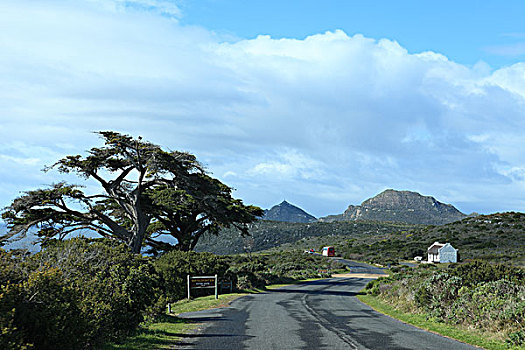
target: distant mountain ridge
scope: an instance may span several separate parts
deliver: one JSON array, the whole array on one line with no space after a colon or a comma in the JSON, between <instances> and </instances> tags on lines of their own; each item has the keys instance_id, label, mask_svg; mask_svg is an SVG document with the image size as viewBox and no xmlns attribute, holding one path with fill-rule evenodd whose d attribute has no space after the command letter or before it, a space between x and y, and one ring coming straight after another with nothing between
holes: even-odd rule
<instances>
[{"instance_id":1,"label":"distant mountain ridge","mask_svg":"<svg viewBox=\"0 0 525 350\"><path fill-rule=\"evenodd\" d=\"M262 218L264 220L279 221L284 222L307 223L318 221L315 217L302 209L289 203L285 199L284 201L268 210L266 210Z\"/></svg>"},{"instance_id":2,"label":"distant mountain ridge","mask_svg":"<svg viewBox=\"0 0 525 350\"><path fill-rule=\"evenodd\" d=\"M328 222L337 221L353 221L362 220L383 221L400 222L414 224L441 225L460 220L468 216L455 208L454 206L437 201L434 197L428 196L424 196L416 192L408 191L400 191L388 189L375 196L364 201L359 205L350 205L344 213L320 218L320 221Z\"/></svg>"},{"instance_id":3,"label":"distant mountain ridge","mask_svg":"<svg viewBox=\"0 0 525 350\"><path fill-rule=\"evenodd\" d=\"M259 251L279 247L284 244L295 246L296 241L301 250L313 248L319 249L320 243L312 246L308 243L310 239L322 241L324 245L333 245L337 242L341 242L347 239L371 236L381 236L392 233L412 232L420 226L415 225L360 221L356 222L333 222L329 223L323 222L301 223L260 220L249 225L250 236L242 237L236 228L225 228L217 235L205 235L198 241L195 250L199 252L211 252L217 254L234 254Z\"/></svg>"},{"instance_id":4,"label":"distant mountain ridge","mask_svg":"<svg viewBox=\"0 0 525 350\"><path fill-rule=\"evenodd\" d=\"M40 250L40 245L36 243L38 238L35 234L31 231L27 233L26 237L22 238L23 239L13 241L9 243L2 247L3 249L8 250L22 249L26 249L30 252L34 253ZM7 226L4 222L0 222L0 235L6 234L7 230Z\"/></svg>"}]
</instances>

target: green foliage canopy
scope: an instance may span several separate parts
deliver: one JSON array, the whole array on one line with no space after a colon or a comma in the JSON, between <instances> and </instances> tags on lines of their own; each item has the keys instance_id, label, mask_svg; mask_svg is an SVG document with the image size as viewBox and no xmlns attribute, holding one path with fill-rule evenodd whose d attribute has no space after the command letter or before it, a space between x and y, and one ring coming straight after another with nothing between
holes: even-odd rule
<instances>
[{"instance_id":1,"label":"green foliage canopy","mask_svg":"<svg viewBox=\"0 0 525 350\"><path fill-rule=\"evenodd\" d=\"M257 207L244 205L241 200L232 198L231 188L204 173L194 173L188 175L188 181L183 190L176 186L156 186L147 192L150 199L153 221L149 228L149 235L146 241L155 251L176 249L186 251L193 250L199 239L205 233L218 235L221 228L228 228L232 227L241 232L242 235L248 235L248 224L254 221L256 217L262 215L263 211ZM178 241L177 247L154 239L161 235L170 235Z\"/></svg>"}]
</instances>

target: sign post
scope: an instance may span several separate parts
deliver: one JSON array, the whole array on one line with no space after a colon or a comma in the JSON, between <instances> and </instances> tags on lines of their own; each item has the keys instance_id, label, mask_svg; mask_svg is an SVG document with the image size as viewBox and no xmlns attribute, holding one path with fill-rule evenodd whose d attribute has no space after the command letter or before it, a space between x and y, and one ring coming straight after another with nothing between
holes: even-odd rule
<instances>
[{"instance_id":1,"label":"sign post","mask_svg":"<svg viewBox=\"0 0 525 350\"><path fill-rule=\"evenodd\" d=\"M215 276L215 299L218 299L218 282L217 273Z\"/></svg>"},{"instance_id":2,"label":"sign post","mask_svg":"<svg viewBox=\"0 0 525 350\"><path fill-rule=\"evenodd\" d=\"M218 299L218 275L210 276L193 276L187 275L188 300L191 298L191 289L210 288L214 288L215 292L215 299Z\"/></svg>"},{"instance_id":3,"label":"sign post","mask_svg":"<svg viewBox=\"0 0 525 350\"><path fill-rule=\"evenodd\" d=\"M187 275L187 290L188 298L189 300L191 296L190 287L190 275Z\"/></svg>"}]
</instances>

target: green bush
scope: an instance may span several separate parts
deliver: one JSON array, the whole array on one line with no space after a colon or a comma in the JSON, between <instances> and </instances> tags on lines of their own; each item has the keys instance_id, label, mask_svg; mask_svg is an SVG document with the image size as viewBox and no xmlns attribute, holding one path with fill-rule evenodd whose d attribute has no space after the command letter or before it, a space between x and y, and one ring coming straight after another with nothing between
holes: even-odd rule
<instances>
[{"instance_id":1,"label":"green bush","mask_svg":"<svg viewBox=\"0 0 525 350\"><path fill-rule=\"evenodd\" d=\"M419 306L424 308L432 304L432 294L428 285L421 285L415 294L415 300Z\"/></svg>"},{"instance_id":2,"label":"green bush","mask_svg":"<svg viewBox=\"0 0 525 350\"><path fill-rule=\"evenodd\" d=\"M256 288L261 288L271 283L270 280L272 275L268 273L269 269L266 264L263 257L258 256L249 258L245 257L237 258L227 270L228 275L230 275L238 290L246 290Z\"/></svg>"},{"instance_id":3,"label":"green bush","mask_svg":"<svg viewBox=\"0 0 525 350\"><path fill-rule=\"evenodd\" d=\"M88 324L79 308L79 295L63 278L61 271L55 268L33 271L22 285L21 299L16 308L15 323L22 331L27 342L34 344L36 349L56 349L57 343L64 349L77 349L83 347L87 340L85 331Z\"/></svg>"},{"instance_id":4,"label":"green bush","mask_svg":"<svg viewBox=\"0 0 525 350\"><path fill-rule=\"evenodd\" d=\"M369 281L365 287L366 292L371 295L376 296L380 294L379 285L380 285L382 281L381 278L374 280Z\"/></svg>"},{"instance_id":5,"label":"green bush","mask_svg":"<svg viewBox=\"0 0 525 350\"><path fill-rule=\"evenodd\" d=\"M33 346L24 339L23 335L17 327L15 321L16 307L21 303L22 297L22 289L21 282L23 278L20 258L0 248L0 349L27 349Z\"/></svg>"},{"instance_id":6,"label":"green bush","mask_svg":"<svg viewBox=\"0 0 525 350\"><path fill-rule=\"evenodd\" d=\"M470 263L453 265L454 267L450 273L460 277L463 279L465 285L472 286L482 282L488 282L500 280L505 280L520 284L525 286L525 270L520 268L502 264L492 264L480 261L475 261Z\"/></svg>"},{"instance_id":7,"label":"green bush","mask_svg":"<svg viewBox=\"0 0 525 350\"><path fill-rule=\"evenodd\" d=\"M520 346L525 345L525 330L522 330L510 333L506 342L510 345L513 346Z\"/></svg>"},{"instance_id":8,"label":"green bush","mask_svg":"<svg viewBox=\"0 0 525 350\"><path fill-rule=\"evenodd\" d=\"M236 283L238 289L248 289L265 287L265 285L277 283L288 283L296 280L320 277L331 277L331 270L344 269L344 265L333 260L310 254L305 254L301 251L297 250L262 255L242 256L236 256L231 258L230 266L227 271Z\"/></svg>"},{"instance_id":9,"label":"green bush","mask_svg":"<svg viewBox=\"0 0 525 350\"><path fill-rule=\"evenodd\" d=\"M128 248L121 244L104 240L91 240L78 238L60 242L56 242L31 258L36 264L45 264L61 269L67 282L79 295L79 308L89 324L85 331L89 343L94 344L107 339L116 339L130 333L143 321L146 311L160 296L160 289L159 279L152 265L147 259L131 253Z\"/></svg>"},{"instance_id":10,"label":"green bush","mask_svg":"<svg viewBox=\"0 0 525 350\"><path fill-rule=\"evenodd\" d=\"M406 310L419 310L431 317L444 322L478 328L498 334L508 334L507 341L511 344L518 345L522 340L522 332L525 321L525 287L521 278L523 270L505 265L495 265L476 262L457 266L452 266L446 270L422 269L412 269L395 274L389 278L376 281L367 285L368 293L376 295Z\"/></svg>"},{"instance_id":11,"label":"green bush","mask_svg":"<svg viewBox=\"0 0 525 350\"><path fill-rule=\"evenodd\" d=\"M187 295L187 275L192 275L194 276L201 275L211 276L216 274L220 277L224 277L229 266L228 259L223 257L218 256L211 253L204 253L176 251L172 251L163 255L155 261L155 269L162 279L162 289L166 296L171 302L185 298Z\"/></svg>"},{"instance_id":12,"label":"green bush","mask_svg":"<svg viewBox=\"0 0 525 350\"><path fill-rule=\"evenodd\" d=\"M10 283L10 282L6 282L0 286L0 349L30 349L34 346L25 339L23 335L16 326L15 319L16 307L20 304L20 300L22 295L22 289L20 285Z\"/></svg>"},{"instance_id":13,"label":"green bush","mask_svg":"<svg viewBox=\"0 0 525 350\"><path fill-rule=\"evenodd\" d=\"M144 318L158 299L159 295L159 279L152 265L147 259L131 254L125 246L102 240L90 240L77 238L61 242L50 242L40 253L24 258L0 251L0 264L2 268L0 275L0 310L5 311L0 318L2 333L1 348L10 349L28 347L31 343L35 349L55 349L58 343L61 349L93 348L105 341L117 339L132 332Z\"/></svg>"}]
</instances>

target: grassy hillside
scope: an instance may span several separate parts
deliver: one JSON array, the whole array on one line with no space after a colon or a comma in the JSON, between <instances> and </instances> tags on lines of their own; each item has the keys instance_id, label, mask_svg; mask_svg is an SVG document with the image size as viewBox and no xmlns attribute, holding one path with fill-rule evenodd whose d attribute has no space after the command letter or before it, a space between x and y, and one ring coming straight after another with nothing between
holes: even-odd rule
<instances>
[{"instance_id":1,"label":"grassy hillside","mask_svg":"<svg viewBox=\"0 0 525 350\"><path fill-rule=\"evenodd\" d=\"M293 223L261 220L252 225L249 237L241 237L236 229L225 229L217 236L204 236L196 246L196 251L206 251L221 254L233 254L266 250L284 245L288 248L301 249L316 248L321 244L328 244L332 245L338 242L345 242L348 238L359 237L366 237L404 232L420 227L415 225L373 222L335 222ZM316 237L323 237L320 239L313 239Z\"/></svg>"},{"instance_id":2,"label":"grassy hillside","mask_svg":"<svg viewBox=\"0 0 525 350\"><path fill-rule=\"evenodd\" d=\"M338 249L345 257L385 263L392 262L402 259L410 259L418 255L426 257L426 248L435 241L444 242L449 242L458 249L462 260L473 259L478 259L496 262L506 262L518 265L525 266L525 214L510 212L466 218L460 221L440 226L429 226L415 231L409 231L377 236L361 237L347 241L346 244L339 244Z\"/></svg>"},{"instance_id":3,"label":"grassy hillside","mask_svg":"<svg viewBox=\"0 0 525 350\"><path fill-rule=\"evenodd\" d=\"M320 222L307 224L266 221L258 221L250 230L252 236L243 238L234 230L225 230L217 237L204 237L197 246L197 251L208 251L220 254L231 254L265 250L316 249L325 245L335 245L337 252L347 258L375 262L384 264L395 263L403 259L411 260L418 255L426 258L426 250L434 241L449 242L458 249L462 260L479 259L496 262L506 262L525 267L525 214L511 212L468 217L463 220L439 226L427 226L404 224L373 222Z\"/></svg>"}]
</instances>

